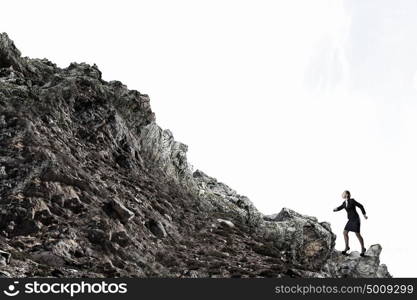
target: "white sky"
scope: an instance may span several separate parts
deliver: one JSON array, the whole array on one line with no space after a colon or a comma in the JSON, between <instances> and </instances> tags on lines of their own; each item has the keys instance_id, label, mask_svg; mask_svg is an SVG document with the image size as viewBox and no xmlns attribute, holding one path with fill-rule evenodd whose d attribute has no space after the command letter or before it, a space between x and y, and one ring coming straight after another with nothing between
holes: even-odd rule
<instances>
[{"instance_id":1,"label":"white sky","mask_svg":"<svg viewBox=\"0 0 417 300\"><path fill-rule=\"evenodd\" d=\"M150 95L152 107L161 126L172 130L176 139L189 145L189 160L196 167L226 183L243 195L247 195L263 213L272 214L285 207L329 221L338 236L336 248L343 249L342 229L346 221L346 212L333 213L332 209L342 202L341 194L346 188L367 209L369 218L361 223L366 246L379 242L383 247L381 259L395 277L416 277L416 194L414 190L417 166L417 105L416 101L417 85L417 1L366 0L348 1L331 0L299 1L212 1L13 1L1 3L0 30L8 33L25 56L47 58L65 68L72 61L95 63L101 68L105 80L120 80L131 88ZM359 250L359 244L352 234L350 247Z\"/></svg>"}]
</instances>

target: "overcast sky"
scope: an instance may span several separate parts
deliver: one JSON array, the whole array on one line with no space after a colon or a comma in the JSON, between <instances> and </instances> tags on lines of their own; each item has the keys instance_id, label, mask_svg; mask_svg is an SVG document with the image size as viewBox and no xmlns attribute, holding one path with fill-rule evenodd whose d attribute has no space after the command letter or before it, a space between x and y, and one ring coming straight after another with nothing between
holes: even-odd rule
<instances>
[{"instance_id":1,"label":"overcast sky","mask_svg":"<svg viewBox=\"0 0 417 300\"><path fill-rule=\"evenodd\" d=\"M354 198L365 206L370 219L362 221L362 230L366 246L379 242L383 248L381 259L394 276L416 276L417 264L416 220L417 138L417 38L417 2L413 0L386 0L226 1L157 1L5 1L1 7L0 30L8 33L25 56L47 58L64 68L74 61L98 64L105 80L120 80L132 88L148 94L159 125L172 131L175 137L189 146L189 160L195 167L224 182L242 194L247 195L263 213L273 214L285 207L331 222L333 230L338 236L336 248L344 247L341 233L346 222L346 212L333 213L332 209L342 203L341 193L348 188ZM351 235L351 248L360 250L359 242Z\"/></svg>"}]
</instances>

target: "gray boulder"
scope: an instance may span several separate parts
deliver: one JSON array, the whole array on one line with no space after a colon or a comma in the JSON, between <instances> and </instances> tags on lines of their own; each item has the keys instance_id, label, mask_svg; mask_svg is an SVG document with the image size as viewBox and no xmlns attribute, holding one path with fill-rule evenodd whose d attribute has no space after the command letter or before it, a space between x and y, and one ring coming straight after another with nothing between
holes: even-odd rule
<instances>
[{"instance_id":1,"label":"gray boulder","mask_svg":"<svg viewBox=\"0 0 417 300\"><path fill-rule=\"evenodd\" d=\"M319 223L316 218L300 214L287 208L283 208L280 212L272 218L268 218L260 225L261 229L259 231L265 239L272 241L278 249L284 250L288 259L297 265L302 265L308 269L313 270L318 270L328 258L332 252L335 244L336 237L329 227L328 223Z\"/></svg>"},{"instance_id":2,"label":"gray boulder","mask_svg":"<svg viewBox=\"0 0 417 300\"><path fill-rule=\"evenodd\" d=\"M370 246L367 250L364 257L361 257L359 252L353 251L348 255L344 255L340 252L336 250L333 251L331 256L322 269L332 277L342 277L379 278L393 277L388 271L386 265L380 263L380 254L383 248L378 244Z\"/></svg>"}]
</instances>

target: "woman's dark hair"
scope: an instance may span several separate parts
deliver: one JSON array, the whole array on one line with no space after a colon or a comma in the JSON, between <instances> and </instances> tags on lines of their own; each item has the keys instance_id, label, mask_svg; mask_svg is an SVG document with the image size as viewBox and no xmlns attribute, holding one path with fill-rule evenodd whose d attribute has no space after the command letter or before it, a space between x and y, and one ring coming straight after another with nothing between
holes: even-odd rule
<instances>
[{"instance_id":1,"label":"woman's dark hair","mask_svg":"<svg viewBox=\"0 0 417 300\"><path fill-rule=\"evenodd\" d=\"M345 190L344 193L346 193L348 196L349 199L351 196L350 192L347 190Z\"/></svg>"}]
</instances>

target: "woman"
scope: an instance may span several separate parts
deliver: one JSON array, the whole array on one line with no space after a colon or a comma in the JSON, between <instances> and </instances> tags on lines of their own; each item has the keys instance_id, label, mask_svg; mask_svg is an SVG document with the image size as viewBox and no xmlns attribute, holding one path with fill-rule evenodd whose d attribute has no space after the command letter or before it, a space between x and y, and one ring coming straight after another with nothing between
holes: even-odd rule
<instances>
[{"instance_id":1,"label":"woman","mask_svg":"<svg viewBox=\"0 0 417 300\"><path fill-rule=\"evenodd\" d=\"M346 190L342 193L342 198L346 200L338 207L333 210L336 212L346 208L348 218L348 222L345 226L343 233L345 242L345 250L341 253L345 255L350 248L349 245L349 239L348 232L351 231L355 232L358 239L361 245L361 256L365 256L366 249L364 246L364 242L362 237L360 233L360 218L356 210L356 206L360 208L365 219L367 219L366 213L363 205L359 203L351 197L350 192Z\"/></svg>"}]
</instances>

